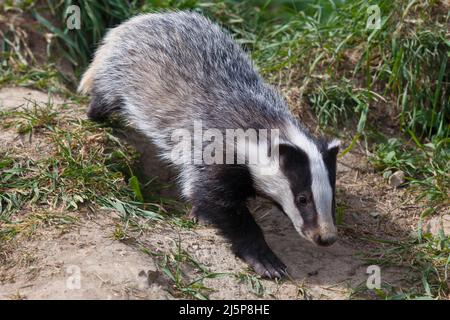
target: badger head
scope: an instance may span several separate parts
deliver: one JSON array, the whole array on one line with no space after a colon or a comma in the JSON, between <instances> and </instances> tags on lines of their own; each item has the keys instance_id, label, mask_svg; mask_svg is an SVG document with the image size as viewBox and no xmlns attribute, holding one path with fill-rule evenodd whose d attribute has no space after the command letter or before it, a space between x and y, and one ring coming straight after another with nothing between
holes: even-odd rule
<instances>
[{"instance_id":1,"label":"badger head","mask_svg":"<svg viewBox=\"0 0 450 320\"><path fill-rule=\"evenodd\" d=\"M321 246L327 246L333 244L337 239L337 232L335 214L335 195L336 163L339 146L339 141L335 140L329 142L313 140L311 137L302 136L288 143L279 143L278 148L278 165L279 169L276 174L259 179L257 183L264 194L275 202L285 214L289 217L298 233L309 241Z\"/></svg>"}]
</instances>

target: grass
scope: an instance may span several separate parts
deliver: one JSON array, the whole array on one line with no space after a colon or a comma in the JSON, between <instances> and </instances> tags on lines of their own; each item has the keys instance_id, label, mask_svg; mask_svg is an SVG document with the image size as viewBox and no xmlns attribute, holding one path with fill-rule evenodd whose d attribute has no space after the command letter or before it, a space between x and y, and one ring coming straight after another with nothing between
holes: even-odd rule
<instances>
[{"instance_id":1,"label":"grass","mask_svg":"<svg viewBox=\"0 0 450 320\"><path fill-rule=\"evenodd\" d=\"M16 235L21 234L29 237L33 235L38 228L43 227L47 227L56 226L60 230L64 230L74 224L78 222L79 219L76 217L70 216L66 214L59 214L43 211L42 211L28 215L22 220L10 221L5 223L1 223L0 234L0 240L5 241L13 239Z\"/></svg>"},{"instance_id":2,"label":"grass","mask_svg":"<svg viewBox=\"0 0 450 320\"><path fill-rule=\"evenodd\" d=\"M74 33L62 24L52 24L40 14L39 6L34 7L33 13L46 29L55 35L62 50L80 73L86 67L95 47L108 27L113 26L138 12L172 9L189 9L199 11L218 20L235 35L236 39L251 51L253 57L262 73L268 78L284 87L300 86L300 96L316 114L319 122L324 128L339 127L348 120L356 120L354 138L347 153L359 138L366 136L366 124L369 118L372 126L382 129L384 122L377 123L380 113L392 115L390 125L397 127L402 139L413 140L421 144L432 143L448 150L450 109L448 53L450 49L448 33L449 14L439 6L438 1L415 1L411 0L393 1L294 1L287 3L283 1L157 1L125 1L101 0L94 4L89 1L81 1L83 28ZM381 14L381 29L375 30L366 28L368 5L378 4ZM62 1L49 9L63 20L66 9L74 1ZM448 152L438 153L442 162L448 161ZM423 188L434 188L430 183ZM442 190L435 190L436 193L447 193Z\"/></svg>"}]
</instances>

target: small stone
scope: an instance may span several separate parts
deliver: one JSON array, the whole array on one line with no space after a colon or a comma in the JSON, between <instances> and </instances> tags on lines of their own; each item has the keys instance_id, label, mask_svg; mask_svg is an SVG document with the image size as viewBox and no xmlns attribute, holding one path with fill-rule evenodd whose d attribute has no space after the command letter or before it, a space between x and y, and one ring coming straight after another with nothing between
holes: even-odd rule
<instances>
[{"instance_id":1,"label":"small stone","mask_svg":"<svg viewBox=\"0 0 450 320\"><path fill-rule=\"evenodd\" d=\"M405 173L402 171L400 170L395 172L389 177L388 181L390 186L396 188L400 186L401 184L405 182Z\"/></svg>"}]
</instances>

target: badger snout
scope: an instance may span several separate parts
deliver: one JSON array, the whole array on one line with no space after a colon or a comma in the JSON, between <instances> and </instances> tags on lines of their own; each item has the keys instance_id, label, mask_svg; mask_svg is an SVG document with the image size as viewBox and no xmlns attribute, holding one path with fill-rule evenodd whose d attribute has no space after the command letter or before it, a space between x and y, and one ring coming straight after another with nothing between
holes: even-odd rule
<instances>
[{"instance_id":1,"label":"badger snout","mask_svg":"<svg viewBox=\"0 0 450 320\"><path fill-rule=\"evenodd\" d=\"M327 234L323 235L319 234L317 234L313 236L313 239L314 243L320 246L329 246L336 242L337 238L337 234Z\"/></svg>"}]
</instances>

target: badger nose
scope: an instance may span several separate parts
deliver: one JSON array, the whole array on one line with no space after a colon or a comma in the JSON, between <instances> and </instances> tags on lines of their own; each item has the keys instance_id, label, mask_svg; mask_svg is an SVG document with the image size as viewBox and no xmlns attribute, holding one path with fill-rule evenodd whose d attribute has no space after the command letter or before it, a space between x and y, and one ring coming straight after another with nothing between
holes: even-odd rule
<instances>
[{"instance_id":1,"label":"badger nose","mask_svg":"<svg viewBox=\"0 0 450 320\"><path fill-rule=\"evenodd\" d=\"M337 235L333 234L329 234L331 235L315 235L314 237L314 241L317 245L324 246L329 246L333 244L337 239Z\"/></svg>"}]
</instances>

